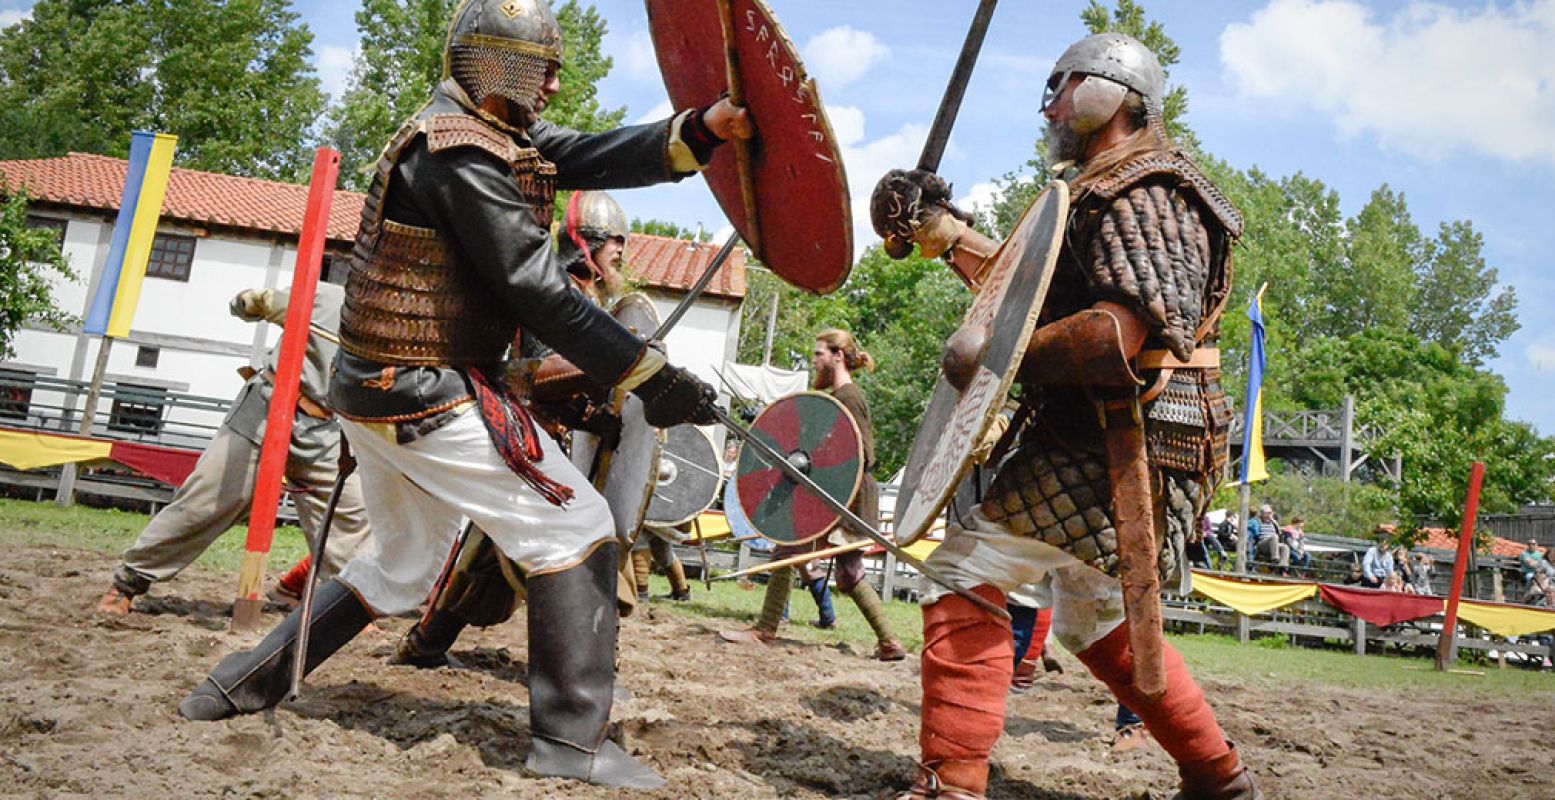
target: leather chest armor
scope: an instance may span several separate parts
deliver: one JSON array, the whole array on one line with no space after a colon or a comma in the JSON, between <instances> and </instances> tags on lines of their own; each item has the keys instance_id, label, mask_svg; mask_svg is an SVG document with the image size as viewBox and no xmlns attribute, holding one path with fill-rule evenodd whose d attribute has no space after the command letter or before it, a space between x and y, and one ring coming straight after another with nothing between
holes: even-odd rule
<instances>
[{"instance_id":1,"label":"leather chest armor","mask_svg":"<svg viewBox=\"0 0 1555 800\"><path fill-rule=\"evenodd\" d=\"M556 169L533 148L523 146L477 118L464 114L427 114L411 120L393 137L380 159L365 204L347 283L341 328L341 346L350 353L388 365L425 366L467 366L496 364L513 339L518 322L507 318L471 269L462 263L457 250L433 229L401 224L385 218L383 207L402 154L422 135L431 154L454 148L479 148L508 163L522 196L530 203L539 224L548 225L553 213Z\"/></svg>"}]
</instances>

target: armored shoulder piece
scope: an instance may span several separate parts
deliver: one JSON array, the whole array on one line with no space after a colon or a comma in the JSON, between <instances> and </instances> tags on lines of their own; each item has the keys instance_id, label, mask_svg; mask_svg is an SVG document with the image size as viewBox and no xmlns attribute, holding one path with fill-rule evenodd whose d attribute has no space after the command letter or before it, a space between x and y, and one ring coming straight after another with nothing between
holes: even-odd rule
<instances>
[{"instance_id":1,"label":"armored shoulder piece","mask_svg":"<svg viewBox=\"0 0 1555 800\"><path fill-rule=\"evenodd\" d=\"M433 153L456 148L471 147L483 150L509 163L519 160L526 149L517 144L512 138L475 117L467 114L434 114L423 119L420 124L426 136L428 150Z\"/></svg>"},{"instance_id":2,"label":"armored shoulder piece","mask_svg":"<svg viewBox=\"0 0 1555 800\"><path fill-rule=\"evenodd\" d=\"M1199 341L1210 333L1229 284L1229 246L1242 226L1239 214L1191 164L1164 153L1134 158L1089 184L1078 207L1075 253L1091 293L1127 302L1135 307L1168 349L1181 359L1189 359Z\"/></svg>"},{"instance_id":3,"label":"armored shoulder piece","mask_svg":"<svg viewBox=\"0 0 1555 800\"><path fill-rule=\"evenodd\" d=\"M1211 180L1202 173L1187 155L1179 149L1169 151L1150 153L1128 161L1090 183L1085 189L1104 200L1113 200L1137 184L1150 179L1174 186L1178 191L1187 193L1212 214L1221 227L1233 238L1240 238L1243 226L1242 215Z\"/></svg>"}]
</instances>

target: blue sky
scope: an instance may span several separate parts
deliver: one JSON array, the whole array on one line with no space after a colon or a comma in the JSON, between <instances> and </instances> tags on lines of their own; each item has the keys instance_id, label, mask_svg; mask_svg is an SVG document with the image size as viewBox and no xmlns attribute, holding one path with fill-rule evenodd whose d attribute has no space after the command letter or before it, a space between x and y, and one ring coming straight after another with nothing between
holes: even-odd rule
<instances>
[{"instance_id":1,"label":"blue sky","mask_svg":"<svg viewBox=\"0 0 1555 800\"><path fill-rule=\"evenodd\" d=\"M1171 78L1190 90L1190 123L1208 150L1240 167L1258 166L1276 176L1301 171L1338 190L1349 215L1383 182L1406 194L1415 222L1429 234L1444 220L1470 219L1485 238L1485 258L1518 293L1521 327L1492 365L1510 384L1509 413L1555 435L1555 274L1548 262L1555 251L1555 60L1547 55L1555 34L1555 1L1429 3L1412 0L1360 3L1349 0L1147 0L1146 7L1183 49ZM883 170L914 163L974 7L975 0L769 0L815 75L845 153L855 201L860 201ZM987 198L993 180L1027 159L1039 130L1037 101L1049 68L1064 46L1084 33L1077 16L1083 0L1060 4L1007 0L998 9L942 170L963 198ZM626 106L628 121L647 120L667 111L640 1L594 0L611 27L607 45L617 64L600 88L606 106ZM316 35L316 59L327 90L343 86L356 40L352 2L304 0L295 4ZM629 214L721 229L727 226L706 189L693 180L679 185L621 194ZM15 21L32 3L0 0L0 26ZM861 215L855 214L857 237L873 237Z\"/></svg>"}]
</instances>

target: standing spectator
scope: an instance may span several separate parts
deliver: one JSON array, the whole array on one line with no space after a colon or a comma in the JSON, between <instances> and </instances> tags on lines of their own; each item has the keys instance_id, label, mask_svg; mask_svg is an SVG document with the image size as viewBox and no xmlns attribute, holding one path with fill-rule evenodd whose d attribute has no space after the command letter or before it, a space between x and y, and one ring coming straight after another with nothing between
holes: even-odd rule
<instances>
[{"instance_id":1,"label":"standing spectator","mask_svg":"<svg viewBox=\"0 0 1555 800\"><path fill-rule=\"evenodd\" d=\"M1383 583L1394 570L1394 561L1388 545L1389 540L1396 529L1393 525L1381 524L1374 530L1375 544L1367 550L1362 562L1362 576L1361 585L1370 588L1381 588Z\"/></svg>"},{"instance_id":2,"label":"standing spectator","mask_svg":"<svg viewBox=\"0 0 1555 800\"><path fill-rule=\"evenodd\" d=\"M1434 594L1432 587L1431 580L1434 570L1434 564L1430 555L1424 552L1420 552L1415 555L1415 562L1411 572L1409 587L1415 594L1424 595L1430 595Z\"/></svg>"},{"instance_id":3,"label":"standing spectator","mask_svg":"<svg viewBox=\"0 0 1555 800\"><path fill-rule=\"evenodd\" d=\"M1305 548L1304 533L1304 516L1297 515L1292 519L1292 523L1281 530L1281 537L1288 550L1290 563L1304 569L1309 568L1311 564L1311 557Z\"/></svg>"},{"instance_id":4,"label":"standing spectator","mask_svg":"<svg viewBox=\"0 0 1555 800\"><path fill-rule=\"evenodd\" d=\"M1290 548L1280 541L1279 527L1271 505L1263 504L1259 511L1258 518L1249 525L1249 543L1255 554L1256 559L1265 561L1280 567L1282 574L1288 574Z\"/></svg>"}]
</instances>

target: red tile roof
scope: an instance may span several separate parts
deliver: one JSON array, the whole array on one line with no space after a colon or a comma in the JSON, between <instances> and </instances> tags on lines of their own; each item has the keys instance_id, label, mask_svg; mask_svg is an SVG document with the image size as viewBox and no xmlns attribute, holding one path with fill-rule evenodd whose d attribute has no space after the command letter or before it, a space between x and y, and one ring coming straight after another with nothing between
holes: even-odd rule
<instances>
[{"instance_id":1,"label":"red tile roof","mask_svg":"<svg viewBox=\"0 0 1555 800\"><path fill-rule=\"evenodd\" d=\"M169 220L254 233L299 235L306 204L307 186L176 168L172 170L162 216ZM38 202L94 210L118 211L128 163L122 159L74 152L65 157L30 160L0 161L0 173L10 185L24 185ZM649 287L675 291L687 290L712 260L719 247L642 234L631 234L627 253L630 270ZM350 245L359 227L364 195L344 190L336 191L331 210L328 238L338 245ZM737 248L706 290L707 295L740 300L746 295L745 248Z\"/></svg>"},{"instance_id":2,"label":"red tile roof","mask_svg":"<svg viewBox=\"0 0 1555 800\"><path fill-rule=\"evenodd\" d=\"M632 233L625 252L628 272L651 287L683 292L693 285L711 263L721 247L713 244L695 244L691 242L652 235ZM742 246L734 249L728 260L708 285L705 294L739 300L747 293L746 273L746 249Z\"/></svg>"},{"instance_id":3,"label":"red tile roof","mask_svg":"<svg viewBox=\"0 0 1555 800\"><path fill-rule=\"evenodd\" d=\"M1458 537L1456 532L1450 532L1441 528L1427 528L1422 530L1426 536L1416 544L1420 546L1456 552L1458 544ZM1499 537L1493 537L1489 554L1497 556L1515 557L1525 549L1527 545Z\"/></svg>"},{"instance_id":4,"label":"red tile roof","mask_svg":"<svg viewBox=\"0 0 1555 800\"><path fill-rule=\"evenodd\" d=\"M176 168L172 170L162 216L170 220L251 232L299 235L309 189L302 185ZM123 159L73 152L65 157L32 160L0 161L0 172L11 185L24 185L38 202L117 212L122 196L127 164ZM350 244L359 225L364 196L355 192L336 191L331 209L328 237L338 244Z\"/></svg>"}]
</instances>

